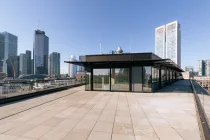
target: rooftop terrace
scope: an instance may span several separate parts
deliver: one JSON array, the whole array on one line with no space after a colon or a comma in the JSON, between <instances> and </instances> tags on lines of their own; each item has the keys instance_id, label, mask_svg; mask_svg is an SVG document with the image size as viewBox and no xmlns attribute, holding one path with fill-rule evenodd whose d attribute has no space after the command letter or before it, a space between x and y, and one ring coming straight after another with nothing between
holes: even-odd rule
<instances>
[{"instance_id":1,"label":"rooftop terrace","mask_svg":"<svg viewBox=\"0 0 210 140\"><path fill-rule=\"evenodd\" d=\"M79 87L43 96L5 105L0 107L0 140L100 140L171 140L201 140L200 135L194 99L192 95L189 81L179 81L171 86L161 90L156 93L142 93L120 92L108 92L84 91L84 86Z\"/></svg>"}]
</instances>

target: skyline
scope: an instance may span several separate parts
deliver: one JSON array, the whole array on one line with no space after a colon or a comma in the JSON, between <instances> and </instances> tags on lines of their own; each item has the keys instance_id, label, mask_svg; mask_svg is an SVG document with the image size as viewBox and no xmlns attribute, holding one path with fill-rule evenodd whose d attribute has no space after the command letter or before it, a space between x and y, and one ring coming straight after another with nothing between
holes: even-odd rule
<instances>
[{"instance_id":1,"label":"skyline","mask_svg":"<svg viewBox=\"0 0 210 140\"><path fill-rule=\"evenodd\" d=\"M39 19L39 22L40 29L45 31L49 38L49 53L54 52L59 52L61 55L61 73L68 73L68 65L63 62L69 60L71 55L76 55L78 60L78 55L91 54L99 54L100 50L100 42L102 42L102 52L107 53L111 50L115 50L120 47L126 52L134 52L155 52L155 28L175 20L178 20L181 25L182 37L182 68L191 64L197 71L197 60L202 59L209 59L210 43L209 39L210 35L210 28L208 28L210 21L207 14L210 12L208 6L210 2L206 1L190 1L190 6L187 1L177 1L173 3L166 1L152 2L154 1L141 2L133 1L129 2L123 1L88 1L90 2L82 1L58 1L54 2L48 1L42 1L30 2L23 0L17 2L15 1L9 0L2 2L2 7L0 14L3 22L0 23L0 32L6 31L15 35L18 36L18 54L25 52L25 50L33 51L33 33L37 28ZM200 54L197 53L199 48ZM48 5L47 7L43 5Z\"/></svg>"}]
</instances>

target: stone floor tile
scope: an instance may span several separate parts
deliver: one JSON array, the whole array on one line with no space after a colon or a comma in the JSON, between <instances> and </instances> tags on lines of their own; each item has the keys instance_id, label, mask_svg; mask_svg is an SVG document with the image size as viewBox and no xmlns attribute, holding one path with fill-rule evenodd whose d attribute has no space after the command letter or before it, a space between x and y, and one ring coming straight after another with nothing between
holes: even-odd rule
<instances>
[{"instance_id":1,"label":"stone floor tile","mask_svg":"<svg viewBox=\"0 0 210 140\"><path fill-rule=\"evenodd\" d=\"M52 127L46 126L38 126L34 128L29 131L22 136L25 137L37 139L41 138L42 136L52 129Z\"/></svg>"},{"instance_id":2,"label":"stone floor tile","mask_svg":"<svg viewBox=\"0 0 210 140\"><path fill-rule=\"evenodd\" d=\"M38 140L36 139L28 138L24 137L20 137L14 140Z\"/></svg>"},{"instance_id":3,"label":"stone floor tile","mask_svg":"<svg viewBox=\"0 0 210 140\"><path fill-rule=\"evenodd\" d=\"M88 137L91 131L90 130L78 129L73 129L73 130L69 132L63 140L87 140Z\"/></svg>"},{"instance_id":4,"label":"stone floor tile","mask_svg":"<svg viewBox=\"0 0 210 140\"><path fill-rule=\"evenodd\" d=\"M83 119L88 120L97 121L100 115L90 114L86 114L83 118Z\"/></svg>"},{"instance_id":5,"label":"stone floor tile","mask_svg":"<svg viewBox=\"0 0 210 140\"><path fill-rule=\"evenodd\" d=\"M135 140L159 140L159 138L158 137L154 137L140 136L135 136Z\"/></svg>"},{"instance_id":6,"label":"stone floor tile","mask_svg":"<svg viewBox=\"0 0 210 140\"><path fill-rule=\"evenodd\" d=\"M113 133L117 134L132 135L134 134L133 130L133 126L130 124L116 123L114 123Z\"/></svg>"},{"instance_id":7,"label":"stone floor tile","mask_svg":"<svg viewBox=\"0 0 210 140\"><path fill-rule=\"evenodd\" d=\"M113 124L115 117L114 115L101 115L98 120L99 121L108 122L112 122Z\"/></svg>"},{"instance_id":8,"label":"stone floor tile","mask_svg":"<svg viewBox=\"0 0 210 140\"><path fill-rule=\"evenodd\" d=\"M146 118L132 117L132 123L136 125L151 125L148 119Z\"/></svg>"},{"instance_id":9,"label":"stone floor tile","mask_svg":"<svg viewBox=\"0 0 210 140\"><path fill-rule=\"evenodd\" d=\"M111 140L111 133L98 132L92 131L87 140Z\"/></svg>"},{"instance_id":10,"label":"stone floor tile","mask_svg":"<svg viewBox=\"0 0 210 140\"><path fill-rule=\"evenodd\" d=\"M116 115L117 116L125 116L130 117L130 112L128 111L117 110Z\"/></svg>"},{"instance_id":11,"label":"stone floor tile","mask_svg":"<svg viewBox=\"0 0 210 140\"><path fill-rule=\"evenodd\" d=\"M48 119L42 123L40 124L46 126L54 127L61 123L64 119L62 118L57 118L53 117Z\"/></svg>"},{"instance_id":12,"label":"stone floor tile","mask_svg":"<svg viewBox=\"0 0 210 140\"><path fill-rule=\"evenodd\" d=\"M148 125L136 125L132 126L134 127L134 132L135 136L145 137L146 138L157 139L158 138L155 131L154 130L152 126Z\"/></svg>"},{"instance_id":13,"label":"stone floor tile","mask_svg":"<svg viewBox=\"0 0 210 140\"><path fill-rule=\"evenodd\" d=\"M193 130L183 129L179 130L181 129L177 130L176 128L177 133L185 140L201 140L201 138L199 134L199 132L200 134L199 129Z\"/></svg>"},{"instance_id":14,"label":"stone floor tile","mask_svg":"<svg viewBox=\"0 0 210 140\"><path fill-rule=\"evenodd\" d=\"M161 140L183 140L181 137L173 128L169 127L155 126L154 128L157 135L160 139Z\"/></svg>"},{"instance_id":15,"label":"stone floor tile","mask_svg":"<svg viewBox=\"0 0 210 140\"><path fill-rule=\"evenodd\" d=\"M8 123L1 124L0 127L0 134L5 132L19 125L20 125L20 123L10 122L6 122Z\"/></svg>"},{"instance_id":16,"label":"stone floor tile","mask_svg":"<svg viewBox=\"0 0 210 140\"><path fill-rule=\"evenodd\" d=\"M98 131L111 133L113 128L113 123L106 122L102 122L98 121L93 129L94 131Z\"/></svg>"},{"instance_id":17,"label":"stone floor tile","mask_svg":"<svg viewBox=\"0 0 210 140\"><path fill-rule=\"evenodd\" d=\"M4 134L9 135L20 136L32 129L34 126L35 125L23 124L21 125L20 125L4 133Z\"/></svg>"},{"instance_id":18,"label":"stone floor tile","mask_svg":"<svg viewBox=\"0 0 210 140\"><path fill-rule=\"evenodd\" d=\"M168 126L169 128L169 124L163 119L160 119L156 118L158 119L154 118L149 118L150 123L154 126Z\"/></svg>"},{"instance_id":19,"label":"stone floor tile","mask_svg":"<svg viewBox=\"0 0 210 140\"><path fill-rule=\"evenodd\" d=\"M18 136L14 136L8 135L0 134L0 140L13 140Z\"/></svg>"},{"instance_id":20,"label":"stone floor tile","mask_svg":"<svg viewBox=\"0 0 210 140\"><path fill-rule=\"evenodd\" d=\"M116 134L112 134L112 139L110 140L135 140L135 139L134 135L128 135Z\"/></svg>"},{"instance_id":21,"label":"stone floor tile","mask_svg":"<svg viewBox=\"0 0 210 140\"><path fill-rule=\"evenodd\" d=\"M82 117L86 114L84 113L78 113L74 112L74 113L67 117L70 118L75 119L79 119L84 118Z\"/></svg>"},{"instance_id":22,"label":"stone floor tile","mask_svg":"<svg viewBox=\"0 0 210 140\"><path fill-rule=\"evenodd\" d=\"M115 118L115 122L118 123L133 124L131 122L131 118L130 117L122 116L116 116Z\"/></svg>"},{"instance_id":23,"label":"stone floor tile","mask_svg":"<svg viewBox=\"0 0 210 140\"><path fill-rule=\"evenodd\" d=\"M75 127L75 129L81 129L92 130L92 129L94 126L96 122L97 121L85 120L81 120Z\"/></svg>"},{"instance_id":24,"label":"stone floor tile","mask_svg":"<svg viewBox=\"0 0 210 140\"><path fill-rule=\"evenodd\" d=\"M69 132L71 131L71 128L60 126L56 126L58 127L55 127L49 131L49 132L39 139L40 140L62 140L68 133Z\"/></svg>"},{"instance_id":25,"label":"stone floor tile","mask_svg":"<svg viewBox=\"0 0 210 140\"><path fill-rule=\"evenodd\" d=\"M65 119L65 120L61 122L58 126L65 126L71 128L72 128L81 120L79 119Z\"/></svg>"}]
</instances>

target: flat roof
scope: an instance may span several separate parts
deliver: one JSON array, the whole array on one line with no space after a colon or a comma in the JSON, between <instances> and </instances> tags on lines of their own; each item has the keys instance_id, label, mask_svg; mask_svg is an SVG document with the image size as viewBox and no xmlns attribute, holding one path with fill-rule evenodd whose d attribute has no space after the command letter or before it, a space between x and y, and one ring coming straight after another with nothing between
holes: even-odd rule
<instances>
[{"instance_id":1,"label":"flat roof","mask_svg":"<svg viewBox=\"0 0 210 140\"><path fill-rule=\"evenodd\" d=\"M176 70L180 72L185 72L180 67L171 60L169 59L162 59L158 56L152 53L124 53L120 54L105 54L89 55L85 55L83 61L64 61L65 63L69 63L82 66L86 66L90 65L95 66L101 66L105 67L109 65L116 65L116 63L119 67L120 63L122 65L134 65L138 64L145 65L149 65L159 67L163 67L170 68Z\"/></svg>"}]
</instances>

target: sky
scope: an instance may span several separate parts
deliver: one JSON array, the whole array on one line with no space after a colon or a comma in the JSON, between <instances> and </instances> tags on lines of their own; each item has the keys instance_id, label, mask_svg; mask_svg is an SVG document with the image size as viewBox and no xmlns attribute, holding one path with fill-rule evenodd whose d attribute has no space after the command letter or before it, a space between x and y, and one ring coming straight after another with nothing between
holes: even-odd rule
<instances>
[{"instance_id":1,"label":"sky","mask_svg":"<svg viewBox=\"0 0 210 140\"><path fill-rule=\"evenodd\" d=\"M68 64L64 63L72 55L76 55L78 60L78 55L95 54L100 53L100 42L102 42L102 52L105 54L120 47L126 52L130 52L134 53L141 52L155 52L155 28L176 20L181 24L181 57L182 69L186 66L194 66L195 70L197 69L197 60L204 59L210 59L210 0L1 0L0 5L0 32L6 31L18 36L18 54L23 53L27 50L33 50L33 44L34 32L38 27L38 20L40 29L45 31L46 34L49 38L49 52L59 52L61 55L61 73L68 73Z\"/></svg>"}]
</instances>

